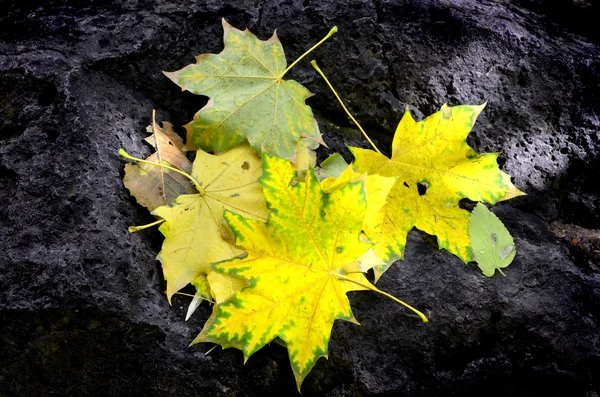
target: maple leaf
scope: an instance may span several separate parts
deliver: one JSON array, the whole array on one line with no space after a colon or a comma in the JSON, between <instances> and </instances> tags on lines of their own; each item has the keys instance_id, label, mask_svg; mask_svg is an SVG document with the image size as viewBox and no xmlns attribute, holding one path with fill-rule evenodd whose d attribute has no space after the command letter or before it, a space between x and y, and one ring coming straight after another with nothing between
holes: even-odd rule
<instances>
[{"instance_id":1,"label":"maple leaf","mask_svg":"<svg viewBox=\"0 0 600 397\"><path fill-rule=\"evenodd\" d=\"M214 307L213 313L198 336L192 343L216 342L225 348L234 347L242 350L246 360L263 346L279 336L286 344L298 388L319 357L327 357L329 337L334 320L339 319L355 322L346 293L350 291L370 289L383 293L370 284L363 274L357 259L372 246L359 238L367 204L363 182L351 182L328 194L323 192L313 170L308 170L305 181L298 180L298 173L289 161L263 155L263 175L260 180L270 213L266 224L225 210L224 217L234 233L236 244L247 252L247 256L215 264L214 270L246 279L251 285L234 294L229 300Z\"/></svg>"},{"instance_id":2,"label":"maple leaf","mask_svg":"<svg viewBox=\"0 0 600 397\"><path fill-rule=\"evenodd\" d=\"M478 203L472 212L469 227L469 231L470 241L474 257L483 273L486 277L492 277L497 269L502 275L506 275L500 270L510 265L516 254L515 244L512 237L506 228L496 215L487 209L485 205Z\"/></svg>"},{"instance_id":3,"label":"maple leaf","mask_svg":"<svg viewBox=\"0 0 600 397\"><path fill-rule=\"evenodd\" d=\"M468 231L470 214L459 207L459 201L463 198L492 204L524 194L511 183L510 176L499 169L496 161L498 153L477 154L466 142L466 138L474 124L477 117L485 105L476 106L464 105L452 107L444 105L441 110L419 122L415 122L407 108L392 140L392 159L368 149L350 148L355 157L353 165L359 172L398 177L383 209L384 213L383 223L366 235L373 241L379 241L374 248L377 254L387 265L374 268L378 278L394 260L402 257L408 231L415 227L437 237L439 248L448 250L466 262L473 260Z\"/></svg>"},{"instance_id":4,"label":"maple leaf","mask_svg":"<svg viewBox=\"0 0 600 397\"><path fill-rule=\"evenodd\" d=\"M193 281L202 297L210 298L209 289L205 283L212 263L242 255L242 251L222 237L228 232L223 229L222 215L224 210L231 210L255 219L266 219L267 211L258 179L262 172L260 160L248 145L244 144L235 148L220 156L212 155L199 150L194 161L191 176L196 182L199 193L181 195L169 206L161 206L151 213L165 220L159 229L166 237L158 257L162 264L165 278L167 282L167 296L169 301L174 293Z\"/></svg>"},{"instance_id":5,"label":"maple leaf","mask_svg":"<svg viewBox=\"0 0 600 397\"><path fill-rule=\"evenodd\" d=\"M189 179L167 168L159 167L147 163L127 164L125 166L125 176L123 180L124 184L139 204L144 206L151 211L160 206L172 203L179 195L197 192ZM182 139L174 132L170 123L164 121L163 128L159 127L155 120L155 113L153 110L152 123L147 130L153 134L146 139L157 151L147 158L147 161L170 166L187 173L191 172L192 164L184 154L184 145Z\"/></svg>"},{"instance_id":6,"label":"maple leaf","mask_svg":"<svg viewBox=\"0 0 600 397\"><path fill-rule=\"evenodd\" d=\"M339 174L335 177L329 177L321 181L321 185L324 191L328 193L336 190L348 183L356 181L364 181L367 200L367 206L363 223L362 230L366 236L371 236L369 242L374 244L373 248L366 252L359 260L363 271L387 264L376 254L375 248L379 242L373 238L379 237L378 231L385 214L384 210L389 193L397 181L397 177L385 177L380 175L361 173L355 171L352 165L347 165L344 160L333 155L321 164L321 172L332 175ZM376 273L376 277L375 282L378 282L379 274ZM345 168L340 172L339 171L344 164Z\"/></svg>"},{"instance_id":7,"label":"maple leaf","mask_svg":"<svg viewBox=\"0 0 600 397\"><path fill-rule=\"evenodd\" d=\"M292 160L296 157L296 143L303 138L324 145L311 109L304 101L313 94L294 80L282 80L286 73L302 58L338 30L334 27L327 36L287 68L283 48L275 32L269 40L263 42L247 30L241 31L231 26L223 18L224 40L224 50L219 54L203 54L196 57L196 63L189 65L178 71L164 74L184 90L207 96L211 99L194 117L193 121L186 125L188 146L219 154L247 140L259 155L264 152Z\"/></svg>"}]
</instances>

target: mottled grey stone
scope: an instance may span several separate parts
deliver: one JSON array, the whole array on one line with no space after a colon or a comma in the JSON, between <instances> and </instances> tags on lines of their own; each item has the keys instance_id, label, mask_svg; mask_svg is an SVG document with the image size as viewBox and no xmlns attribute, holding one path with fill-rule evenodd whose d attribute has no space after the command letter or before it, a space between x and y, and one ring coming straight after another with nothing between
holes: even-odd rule
<instances>
[{"instance_id":1,"label":"mottled grey stone","mask_svg":"<svg viewBox=\"0 0 600 397\"><path fill-rule=\"evenodd\" d=\"M411 232L405 257L384 275L378 286L423 310L431 320L427 325L388 299L368 292L351 293L354 313L362 325L335 322L328 360L320 360L303 385L303 395L510 396L597 396L600 391L600 272L588 256L576 254L547 227L552 220L600 230L599 158L600 146L600 41L597 31L598 4L594 1L492 0L318 1L88 1L69 0L0 2L0 189L4 203L0 208L0 396L78 395L215 396L287 395L297 393L285 349L274 343L258 352L244 365L240 351L218 349L205 356L209 346L187 348L211 310L204 304L189 322L183 321L189 298L176 297L171 308L163 295L165 286L156 257L162 238L156 229L129 235L127 226L153 220L122 187L123 162L115 153L120 146L137 155L147 155L150 149L142 141L153 110L179 127L187 122L206 99L182 91L161 74L191 63L196 54L222 50L220 18L267 39L275 28L291 61L337 25L341 31L313 54L352 111L384 151L389 151L394 130L407 104L418 119L435 111L443 104L489 102L468 140L477 151L501 152L501 166L528 195L497 206L494 210L513 235L519 252L504 277L484 278L474 264L464 266L457 258L436 249L431 237ZM367 146L306 59L288 74L317 94L310 101L330 149L321 149L319 157L338 150L351 160L345 145Z\"/></svg>"}]
</instances>

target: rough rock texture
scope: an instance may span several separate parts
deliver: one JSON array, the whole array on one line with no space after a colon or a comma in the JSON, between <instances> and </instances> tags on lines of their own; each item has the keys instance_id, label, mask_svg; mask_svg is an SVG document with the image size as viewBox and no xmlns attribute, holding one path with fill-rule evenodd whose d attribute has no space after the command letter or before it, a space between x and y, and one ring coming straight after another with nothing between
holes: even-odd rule
<instances>
[{"instance_id":1,"label":"rough rock texture","mask_svg":"<svg viewBox=\"0 0 600 397\"><path fill-rule=\"evenodd\" d=\"M247 27L265 39L276 29L291 61L337 24L341 31L314 55L355 114L385 150L406 103L418 118L434 112L443 104L489 102L468 141L479 151L502 151L501 165L529 195L498 206L494 209L514 236L519 252L506 277L484 278L476 268L440 251L416 231L410 235L405 260L392 267L380 281L380 287L414 304L431 318L424 325L393 302L371 293L355 293L350 297L362 326L338 322L333 329L329 360L321 360L303 385L303 395L378 395L597 396L600 392L600 274L597 261L562 233L556 238L548 224L557 221L563 230L600 229L600 57L597 2L534 0L502 1L478 0L229 1L168 2L151 0L103 2L73 0L0 2L0 190L3 200L0 212L0 396L78 395L214 396L291 395L297 393L285 350L275 344L260 351L244 365L240 351L217 349L207 356L208 345L186 349L211 310L203 305L191 321L182 321L189 298L178 297L170 308L163 294L165 286L156 256L162 242L157 230L128 234L126 226L151 221L151 216L122 187L123 163L115 153L120 146L137 155L150 153L142 141L153 108L176 125L186 124L205 99L181 91L161 74L161 70L176 70L193 61L194 54L221 51L221 16L237 27ZM310 99L327 142L350 158L342 143L365 145L306 60L289 74L318 95ZM587 250L600 251L600 242L590 241Z\"/></svg>"}]
</instances>

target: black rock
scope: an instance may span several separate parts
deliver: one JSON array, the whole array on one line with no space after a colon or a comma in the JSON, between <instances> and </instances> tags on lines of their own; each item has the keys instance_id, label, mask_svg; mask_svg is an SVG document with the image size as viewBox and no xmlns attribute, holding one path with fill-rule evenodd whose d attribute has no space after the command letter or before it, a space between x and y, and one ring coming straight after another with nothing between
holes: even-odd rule
<instances>
[{"instance_id":1,"label":"black rock","mask_svg":"<svg viewBox=\"0 0 600 397\"><path fill-rule=\"evenodd\" d=\"M166 301L160 264L155 259L162 240L158 230L129 234L126 226L150 222L153 218L131 198L121 182L124 162L115 154L120 146L139 156L150 152L142 140L153 109L177 126L186 124L207 99L181 91L160 72L176 70L192 62L195 55L222 50L221 17L240 29L246 27L265 40L276 28L290 62L337 25L341 31L313 54L352 111L384 151L389 151L392 135L406 104L417 118L436 112L442 104L488 103L468 140L477 151L501 152L501 166L528 195L497 206L493 209L516 239L518 255L503 277L484 278L475 265L466 266L416 231L410 234L404 261L398 262L385 274L377 286L417 306L431 318L426 325L393 302L369 292L350 294L355 314L362 326L337 321L332 332L329 360L320 360L303 385L303 395L510 396L597 396L600 392L600 274L595 257L554 236L548 224L554 221L600 230L600 43L597 1L492 0L318 1L240 1L166 2L153 0L103 1L51 0L0 1L0 189L4 203L0 210L0 396L191 395L240 396L297 394L285 349L275 344L258 351L244 366L241 351L218 349L206 356L209 346L187 347L211 312L204 304L190 322L182 321L189 299L177 296L171 308ZM300 63L288 75L317 94L309 100L330 149L321 149L320 158L338 150L350 158L344 144L366 145L307 60ZM600 245L586 242L595 251Z\"/></svg>"}]
</instances>

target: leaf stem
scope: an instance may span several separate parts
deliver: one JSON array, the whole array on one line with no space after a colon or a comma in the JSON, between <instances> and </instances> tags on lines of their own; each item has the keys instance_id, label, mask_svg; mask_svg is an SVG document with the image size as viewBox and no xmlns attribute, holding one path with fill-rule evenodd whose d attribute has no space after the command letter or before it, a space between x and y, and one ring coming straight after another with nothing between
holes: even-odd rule
<instances>
[{"instance_id":1,"label":"leaf stem","mask_svg":"<svg viewBox=\"0 0 600 397\"><path fill-rule=\"evenodd\" d=\"M213 350L217 348L220 345L214 344L216 345L211 348L205 353L204 354L205 356L210 354Z\"/></svg>"},{"instance_id":2,"label":"leaf stem","mask_svg":"<svg viewBox=\"0 0 600 397\"><path fill-rule=\"evenodd\" d=\"M381 152L375 145L366 133L362 127L354 117L349 111L327 78L317 64L316 60L312 60L311 64L315 70L319 73L326 83L346 113L359 129L363 135L376 152L382 154Z\"/></svg>"},{"instance_id":3,"label":"leaf stem","mask_svg":"<svg viewBox=\"0 0 600 397\"><path fill-rule=\"evenodd\" d=\"M346 276L336 273L335 272L335 276L339 278L346 281L352 282L362 287L372 291L376 292L385 296L393 300L414 312L421 318L423 322L428 322L427 317L423 313L406 303L400 300L392 295L385 292L370 284L365 284Z\"/></svg>"},{"instance_id":4,"label":"leaf stem","mask_svg":"<svg viewBox=\"0 0 600 397\"><path fill-rule=\"evenodd\" d=\"M199 295L194 295L186 293L180 292L179 291L174 293L174 294L179 295L195 298ZM204 297L200 296L200 298L214 304L216 303L213 300L207 299Z\"/></svg>"},{"instance_id":5,"label":"leaf stem","mask_svg":"<svg viewBox=\"0 0 600 397\"><path fill-rule=\"evenodd\" d=\"M134 233L160 224L166 221L164 219L160 219L156 221L145 225L137 226L130 226L129 225L128 230L130 233Z\"/></svg>"},{"instance_id":6,"label":"leaf stem","mask_svg":"<svg viewBox=\"0 0 600 397\"><path fill-rule=\"evenodd\" d=\"M173 167L167 166L167 165L154 162L134 157L128 154L124 149L120 148L118 152L119 155L129 160L148 164L161 167L170 170L179 174L185 177L190 180L201 195L204 195L205 191L200 185L197 180L190 175L184 172Z\"/></svg>"},{"instance_id":7,"label":"leaf stem","mask_svg":"<svg viewBox=\"0 0 600 397\"><path fill-rule=\"evenodd\" d=\"M177 291L179 292L175 292L174 294L190 297L194 298L196 296L191 294L181 292Z\"/></svg>"},{"instance_id":8,"label":"leaf stem","mask_svg":"<svg viewBox=\"0 0 600 397\"><path fill-rule=\"evenodd\" d=\"M337 26L334 26L324 38L322 39L316 44L308 50L285 69L279 77L280 79L301 60L307 55L319 46L337 32L338 30Z\"/></svg>"}]
</instances>

